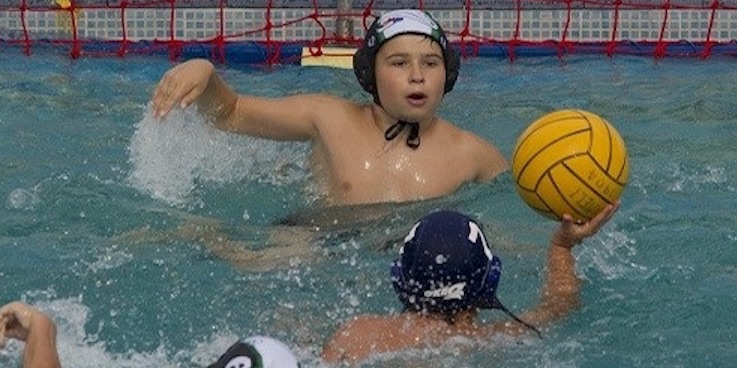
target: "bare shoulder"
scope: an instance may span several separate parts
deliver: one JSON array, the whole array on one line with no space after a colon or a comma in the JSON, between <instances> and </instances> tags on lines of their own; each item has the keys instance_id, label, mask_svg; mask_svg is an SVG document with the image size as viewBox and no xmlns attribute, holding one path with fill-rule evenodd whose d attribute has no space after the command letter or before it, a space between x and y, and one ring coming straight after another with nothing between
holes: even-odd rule
<instances>
[{"instance_id":1,"label":"bare shoulder","mask_svg":"<svg viewBox=\"0 0 737 368\"><path fill-rule=\"evenodd\" d=\"M438 118L436 121L435 134L439 140L443 141L444 144L452 143L454 146L468 150L484 150L494 146L490 142L482 138L476 134L442 118Z\"/></svg>"},{"instance_id":2,"label":"bare shoulder","mask_svg":"<svg viewBox=\"0 0 737 368\"><path fill-rule=\"evenodd\" d=\"M333 335L326 343L323 348L322 357L325 361L332 363L342 361L355 361L363 359L372 353L377 341L381 341L382 337L383 326L386 326L389 318L380 316L370 315L364 315L351 318L339 327Z\"/></svg>"},{"instance_id":3,"label":"bare shoulder","mask_svg":"<svg viewBox=\"0 0 737 368\"><path fill-rule=\"evenodd\" d=\"M309 93L307 94L299 94L291 96L291 98L300 100L303 102L308 103L313 107L319 108L321 107L344 108L361 108L362 105L342 97L325 93Z\"/></svg>"},{"instance_id":4,"label":"bare shoulder","mask_svg":"<svg viewBox=\"0 0 737 368\"><path fill-rule=\"evenodd\" d=\"M367 315L362 315L353 317L347 321L336 331L335 336L337 338L350 338L366 337L376 335L381 335L385 331L387 326L394 326L394 318L391 316Z\"/></svg>"},{"instance_id":5,"label":"bare shoulder","mask_svg":"<svg viewBox=\"0 0 737 368\"><path fill-rule=\"evenodd\" d=\"M337 121L342 122L348 119L355 119L366 111L371 109L366 106L338 96L327 94L303 94L294 96L299 99L298 104L306 109L324 123L334 123Z\"/></svg>"},{"instance_id":6,"label":"bare shoulder","mask_svg":"<svg viewBox=\"0 0 737 368\"><path fill-rule=\"evenodd\" d=\"M476 177L476 181L483 182L490 180L508 168L508 163L499 149L490 141L468 130L462 128L457 125L439 118L438 125L438 132L442 139L448 139L447 146L454 146L459 156L464 159L461 161L469 165L474 165L477 173Z\"/></svg>"}]
</instances>

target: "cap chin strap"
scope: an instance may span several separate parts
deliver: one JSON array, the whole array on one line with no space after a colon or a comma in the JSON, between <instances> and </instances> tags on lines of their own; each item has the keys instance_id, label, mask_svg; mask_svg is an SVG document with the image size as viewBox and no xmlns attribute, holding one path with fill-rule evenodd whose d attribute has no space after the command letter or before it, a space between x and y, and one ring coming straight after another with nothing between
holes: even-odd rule
<instances>
[{"instance_id":1,"label":"cap chin strap","mask_svg":"<svg viewBox=\"0 0 737 368\"><path fill-rule=\"evenodd\" d=\"M405 127L409 126L410 131L406 141L407 146L413 149L417 149L420 145L419 128L420 128L419 123L413 122L408 122L400 120L388 128L385 132L385 139L388 141L392 140L398 136L404 129Z\"/></svg>"},{"instance_id":2,"label":"cap chin strap","mask_svg":"<svg viewBox=\"0 0 737 368\"><path fill-rule=\"evenodd\" d=\"M541 332L536 327L531 324L524 321L518 317L508 309L500 302L496 296L494 296L491 302L491 309L499 309L505 313L514 320L537 333L538 337L542 338Z\"/></svg>"}]
</instances>

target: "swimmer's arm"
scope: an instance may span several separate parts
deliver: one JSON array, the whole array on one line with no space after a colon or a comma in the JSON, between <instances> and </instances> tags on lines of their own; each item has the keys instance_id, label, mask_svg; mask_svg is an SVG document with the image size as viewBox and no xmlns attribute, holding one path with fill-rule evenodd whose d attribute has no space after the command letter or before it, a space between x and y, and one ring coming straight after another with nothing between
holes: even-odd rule
<instances>
[{"instance_id":1,"label":"swimmer's arm","mask_svg":"<svg viewBox=\"0 0 737 368\"><path fill-rule=\"evenodd\" d=\"M336 120L329 118L343 113L350 104L336 97L320 94L303 94L277 98L267 98L242 95L238 97L234 113L227 119L217 124L223 130L265 138L280 140L309 140L318 136L320 122Z\"/></svg>"},{"instance_id":2,"label":"swimmer's arm","mask_svg":"<svg viewBox=\"0 0 737 368\"><path fill-rule=\"evenodd\" d=\"M56 327L51 318L32 307L19 302L12 302L0 308L0 348L4 345L6 337L10 337L25 341L25 346L23 356L23 368L61 368L56 346Z\"/></svg>"},{"instance_id":3,"label":"swimmer's arm","mask_svg":"<svg viewBox=\"0 0 737 368\"><path fill-rule=\"evenodd\" d=\"M56 328L53 322L44 315L40 315L34 323L34 329L29 333L24 351L23 360L23 368L60 368L61 366L57 352L56 345Z\"/></svg>"},{"instance_id":4,"label":"swimmer's arm","mask_svg":"<svg viewBox=\"0 0 737 368\"><path fill-rule=\"evenodd\" d=\"M588 222L577 225L569 215L565 215L560 225L551 238L548 248L547 271L539 304L531 310L524 313L520 316L522 320L535 326L540 327L562 318L580 306L580 282L575 272L575 260L572 254L572 249L586 238L595 235L604 224L612 217L619 207L619 202L613 205L609 205L600 213ZM508 322L494 327L497 331L501 329L510 334L518 334L530 331L520 324L512 322Z\"/></svg>"},{"instance_id":5,"label":"swimmer's arm","mask_svg":"<svg viewBox=\"0 0 737 368\"><path fill-rule=\"evenodd\" d=\"M317 124L322 120L330 121L329 116L342 111L351 104L336 97L326 95L306 94L280 98L265 98L238 94L218 75L212 63L204 59L194 59L175 66L164 75L155 90L152 99L152 109L156 117L162 118L176 106L184 108L194 103L200 112L213 122L216 127L222 130L277 140L307 140L317 136Z\"/></svg>"}]
</instances>

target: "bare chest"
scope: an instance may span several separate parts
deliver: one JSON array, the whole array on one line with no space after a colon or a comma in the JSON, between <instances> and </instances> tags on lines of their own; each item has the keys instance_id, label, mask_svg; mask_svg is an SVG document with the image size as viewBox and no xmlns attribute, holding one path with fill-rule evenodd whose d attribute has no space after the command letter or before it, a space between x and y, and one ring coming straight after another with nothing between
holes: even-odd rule
<instances>
[{"instance_id":1,"label":"bare chest","mask_svg":"<svg viewBox=\"0 0 737 368\"><path fill-rule=\"evenodd\" d=\"M330 195L338 201L346 204L388 202L396 202L428 199L451 194L467 181L469 177L466 169L461 165L456 165L453 159L445 156L441 152L415 151L405 147L393 147L377 149L366 148L362 150L356 148L326 161L326 168L329 172L327 180Z\"/></svg>"}]
</instances>

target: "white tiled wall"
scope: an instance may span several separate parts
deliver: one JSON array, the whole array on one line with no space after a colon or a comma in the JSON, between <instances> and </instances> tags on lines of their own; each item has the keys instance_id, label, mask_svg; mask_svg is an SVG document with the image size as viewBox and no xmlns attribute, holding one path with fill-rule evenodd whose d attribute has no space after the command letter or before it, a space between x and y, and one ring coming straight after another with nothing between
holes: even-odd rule
<instances>
[{"instance_id":1,"label":"white tiled wall","mask_svg":"<svg viewBox=\"0 0 737 368\"><path fill-rule=\"evenodd\" d=\"M170 10L166 9L111 9L80 9L75 12L79 39L123 40L123 20L128 41L171 39ZM663 41L688 41L697 42L706 40L712 10L670 10L667 14L662 10L620 10L615 40L656 41L660 40L662 24L666 22ZM614 10L577 9L571 11L566 40L571 42L611 41L614 28L615 14ZM271 9L272 28L269 36L272 41L299 41L320 39L324 30L312 18L292 23L311 14L313 9ZM174 38L181 41L210 40L219 34L221 9L184 8L175 10ZM521 12L518 41L545 41L562 39L568 14L566 10L526 10ZM223 12L225 41L265 41L267 37L266 26L266 9L226 8ZM510 41L515 35L518 13L513 10L476 10L471 13L469 28L470 35L498 41ZM32 11L25 11L26 26L31 38L71 39L71 12ZM716 12L710 37L712 41L726 42L737 39L737 10L720 9ZM19 10L0 10L0 39L21 39L23 29ZM441 23L452 40L459 38L453 34L462 31L467 16L463 10L438 10L431 12ZM335 21L332 16L321 17L328 36L332 35ZM363 37L362 19L357 18L353 20L354 36ZM331 14L329 8L321 14Z\"/></svg>"}]
</instances>

